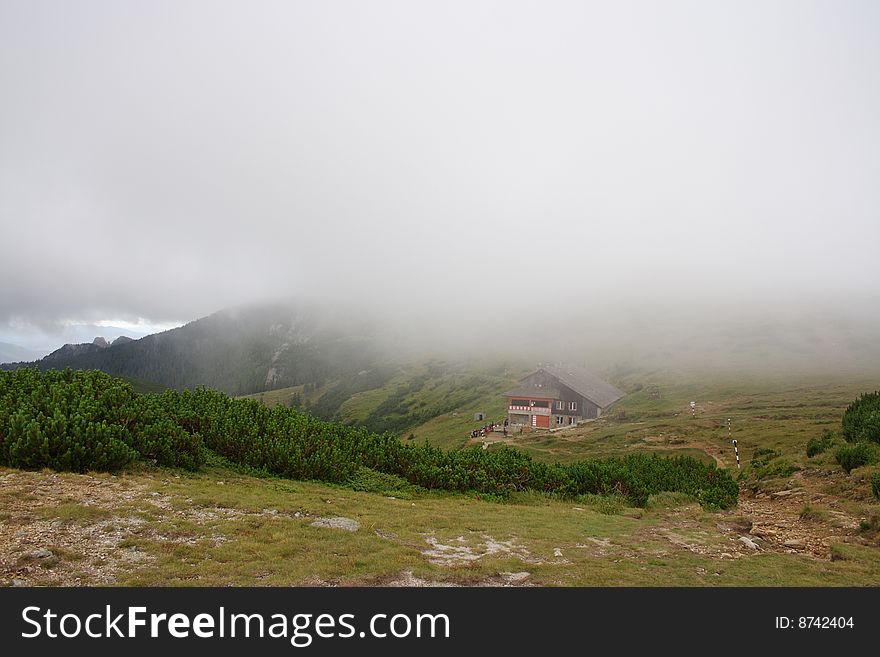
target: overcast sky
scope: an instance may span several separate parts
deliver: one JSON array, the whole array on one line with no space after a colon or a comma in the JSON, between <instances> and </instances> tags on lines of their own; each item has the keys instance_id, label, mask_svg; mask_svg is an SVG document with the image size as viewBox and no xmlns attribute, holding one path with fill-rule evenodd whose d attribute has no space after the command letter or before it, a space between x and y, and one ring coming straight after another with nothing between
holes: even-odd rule
<instances>
[{"instance_id":1,"label":"overcast sky","mask_svg":"<svg viewBox=\"0 0 880 657\"><path fill-rule=\"evenodd\" d=\"M186 321L231 305L267 297L311 297L458 312L484 304L533 308L649 299L824 300L848 293L878 295L880 284L880 3L843 1L627 2L500 1L122 2L0 0L0 324L8 341L59 322L140 322L140 327Z\"/></svg>"}]
</instances>

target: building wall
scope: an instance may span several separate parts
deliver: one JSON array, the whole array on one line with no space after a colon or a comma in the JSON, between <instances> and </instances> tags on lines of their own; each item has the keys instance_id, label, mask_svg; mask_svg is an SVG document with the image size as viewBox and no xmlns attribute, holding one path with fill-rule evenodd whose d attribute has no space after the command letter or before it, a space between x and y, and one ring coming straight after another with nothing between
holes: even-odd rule
<instances>
[{"instance_id":1,"label":"building wall","mask_svg":"<svg viewBox=\"0 0 880 657\"><path fill-rule=\"evenodd\" d=\"M578 421L582 419L579 415L565 415L553 414L550 424L551 428L563 428L577 425Z\"/></svg>"},{"instance_id":2,"label":"building wall","mask_svg":"<svg viewBox=\"0 0 880 657\"><path fill-rule=\"evenodd\" d=\"M582 412L581 417L589 419L598 417L600 410L598 406L589 400L582 397L583 402L582 407Z\"/></svg>"},{"instance_id":3,"label":"building wall","mask_svg":"<svg viewBox=\"0 0 880 657\"><path fill-rule=\"evenodd\" d=\"M509 422L512 425L532 426L531 425L530 415L529 414L510 411L508 416Z\"/></svg>"},{"instance_id":4,"label":"building wall","mask_svg":"<svg viewBox=\"0 0 880 657\"><path fill-rule=\"evenodd\" d=\"M539 396L543 388L551 389L555 388L562 391L562 400L565 404L564 409L557 409L554 402L551 410L554 416L551 422L551 427L557 426L555 416L574 416L584 419L589 419L598 417L600 413L599 407L591 401L564 385L557 379L543 372L535 372L521 381L524 386L535 387L535 395ZM577 403L577 410L571 411L568 404L573 401ZM569 426L566 419L563 426Z\"/></svg>"}]
</instances>

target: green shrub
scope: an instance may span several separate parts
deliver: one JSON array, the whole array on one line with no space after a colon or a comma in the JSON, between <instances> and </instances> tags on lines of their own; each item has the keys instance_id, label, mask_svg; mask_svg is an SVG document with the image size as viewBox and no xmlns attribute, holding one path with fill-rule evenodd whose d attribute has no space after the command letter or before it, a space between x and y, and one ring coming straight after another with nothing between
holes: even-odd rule
<instances>
[{"instance_id":1,"label":"green shrub","mask_svg":"<svg viewBox=\"0 0 880 657\"><path fill-rule=\"evenodd\" d=\"M784 459L780 459L769 464L759 470L757 474L759 479L780 478L785 478L789 477L794 473L800 470L800 467Z\"/></svg>"},{"instance_id":2,"label":"green shrub","mask_svg":"<svg viewBox=\"0 0 880 657\"><path fill-rule=\"evenodd\" d=\"M837 461L847 473L856 468L876 462L876 456L875 449L868 443L864 442L860 442L853 445L842 445L836 452L835 457Z\"/></svg>"},{"instance_id":3,"label":"green shrub","mask_svg":"<svg viewBox=\"0 0 880 657\"><path fill-rule=\"evenodd\" d=\"M871 477L871 485L872 493L875 498L880 499L880 472L874 472Z\"/></svg>"},{"instance_id":4,"label":"green shrub","mask_svg":"<svg viewBox=\"0 0 880 657\"><path fill-rule=\"evenodd\" d=\"M849 558L844 548L838 545L831 545L830 550L830 561L841 561L848 560Z\"/></svg>"},{"instance_id":5,"label":"green shrub","mask_svg":"<svg viewBox=\"0 0 880 657\"><path fill-rule=\"evenodd\" d=\"M875 532L880 531L880 515L875 513L866 518L860 519L859 527L862 532Z\"/></svg>"},{"instance_id":6,"label":"green shrub","mask_svg":"<svg viewBox=\"0 0 880 657\"><path fill-rule=\"evenodd\" d=\"M812 438L807 442L806 451L807 456L811 458L821 453L830 448L834 440L834 433L825 427L820 438Z\"/></svg>"},{"instance_id":7,"label":"green shrub","mask_svg":"<svg viewBox=\"0 0 880 657\"><path fill-rule=\"evenodd\" d=\"M842 432L845 439L849 442L871 441L880 444L880 391L862 394L858 399L851 403L844 413L842 420Z\"/></svg>"},{"instance_id":8,"label":"green shrub","mask_svg":"<svg viewBox=\"0 0 880 657\"><path fill-rule=\"evenodd\" d=\"M358 491L368 492L408 499L412 497L415 487L406 480L394 475L379 472L362 466L346 483L349 488Z\"/></svg>"},{"instance_id":9,"label":"green shrub","mask_svg":"<svg viewBox=\"0 0 880 657\"><path fill-rule=\"evenodd\" d=\"M816 438L812 438L807 442L806 451L807 456L811 458L817 455L825 450L825 446L820 439Z\"/></svg>"},{"instance_id":10,"label":"green shrub","mask_svg":"<svg viewBox=\"0 0 880 657\"><path fill-rule=\"evenodd\" d=\"M323 421L280 404L271 409L253 399L237 400L207 388L181 392L167 390L161 394L135 395L129 385L99 372L45 372L22 370L0 373L0 463L19 467L79 470L118 468L138 459L196 470L204 461L205 447L240 467L293 479L311 479L377 490L399 490L405 486L460 492L474 492L493 499L528 490L568 499L583 495L612 495L625 499L629 505L646 506L649 496L664 492L687 493L707 508L729 508L737 503L738 485L727 471L686 456L666 457L638 454L566 464L537 462L524 452L505 446L490 451L475 447L449 451L399 440L395 435Z\"/></svg>"},{"instance_id":11,"label":"green shrub","mask_svg":"<svg viewBox=\"0 0 880 657\"><path fill-rule=\"evenodd\" d=\"M824 510L815 508L805 504L799 515L799 519L806 522L817 521L822 521L828 518L828 513Z\"/></svg>"},{"instance_id":12,"label":"green shrub","mask_svg":"<svg viewBox=\"0 0 880 657\"><path fill-rule=\"evenodd\" d=\"M761 468L767 465L771 460L780 455L776 450L768 448L758 448L753 453L750 463L755 468Z\"/></svg>"},{"instance_id":13,"label":"green shrub","mask_svg":"<svg viewBox=\"0 0 880 657\"><path fill-rule=\"evenodd\" d=\"M97 371L51 371L44 373L31 369L19 369L12 372L0 372L0 464L31 469L46 467L79 472L91 470L116 470L140 459L151 460L161 465L196 469L201 463L201 442L198 435L191 435L167 418L164 409L151 407L151 395L137 396L128 383Z\"/></svg>"},{"instance_id":14,"label":"green shrub","mask_svg":"<svg viewBox=\"0 0 880 657\"><path fill-rule=\"evenodd\" d=\"M590 507L596 511L604 515L621 515L627 504L627 499L614 495L600 495L588 494L576 497L577 502Z\"/></svg>"},{"instance_id":15,"label":"green shrub","mask_svg":"<svg viewBox=\"0 0 880 657\"><path fill-rule=\"evenodd\" d=\"M686 493L676 492L661 492L650 496L647 504L648 508L660 509L661 508L677 508L696 503L696 499Z\"/></svg>"}]
</instances>

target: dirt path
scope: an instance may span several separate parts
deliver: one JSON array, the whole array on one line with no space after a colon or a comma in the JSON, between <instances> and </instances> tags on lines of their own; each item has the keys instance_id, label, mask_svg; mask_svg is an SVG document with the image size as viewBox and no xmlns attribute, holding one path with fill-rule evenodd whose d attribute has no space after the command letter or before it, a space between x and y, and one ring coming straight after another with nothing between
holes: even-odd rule
<instances>
[{"instance_id":1,"label":"dirt path","mask_svg":"<svg viewBox=\"0 0 880 657\"><path fill-rule=\"evenodd\" d=\"M717 467L723 469L728 467L725 461L721 456L722 451L716 446L710 443L696 442L692 442L681 447L700 449L715 460Z\"/></svg>"},{"instance_id":2,"label":"dirt path","mask_svg":"<svg viewBox=\"0 0 880 657\"><path fill-rule=\"evenodd\" d=\"M844 509L836 497L821 492L828 477L816 471L800 471L791 477L790 484L786 489L768 493L742 492L736 513L751 523L749 534L762 549L788 553L806 553L822 559L829 559L831 544L857 541L859 520ZM804 513L807 507L813 512Z\"/></svg>"}]
</instances>

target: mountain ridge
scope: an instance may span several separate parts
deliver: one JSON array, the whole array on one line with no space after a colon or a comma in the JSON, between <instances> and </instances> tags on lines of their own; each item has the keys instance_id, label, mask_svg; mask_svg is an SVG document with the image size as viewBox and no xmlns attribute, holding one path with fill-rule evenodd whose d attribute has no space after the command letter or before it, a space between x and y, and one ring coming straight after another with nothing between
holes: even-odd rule
<instances>
[{"instance_id":1,"label":"mountain ridge","mask_svg":"<svg viewBox=\"0 0 880 657\"><path fill-rule=\"evenodd\" d=\"M179 327L134 340L118 338L110 345L101 337L91 343L67 344L38 361L3 364L4 370L29 365L42 369L98 369L114 375L154 382L170 388L182 389L205 385L230 394L243 394L304 384L318 384L369 369L388 356L368 327L356 321L339 321L339 317L322 314L315 309L281 304L222 310Z\"/></svg>"}]
</instances>

